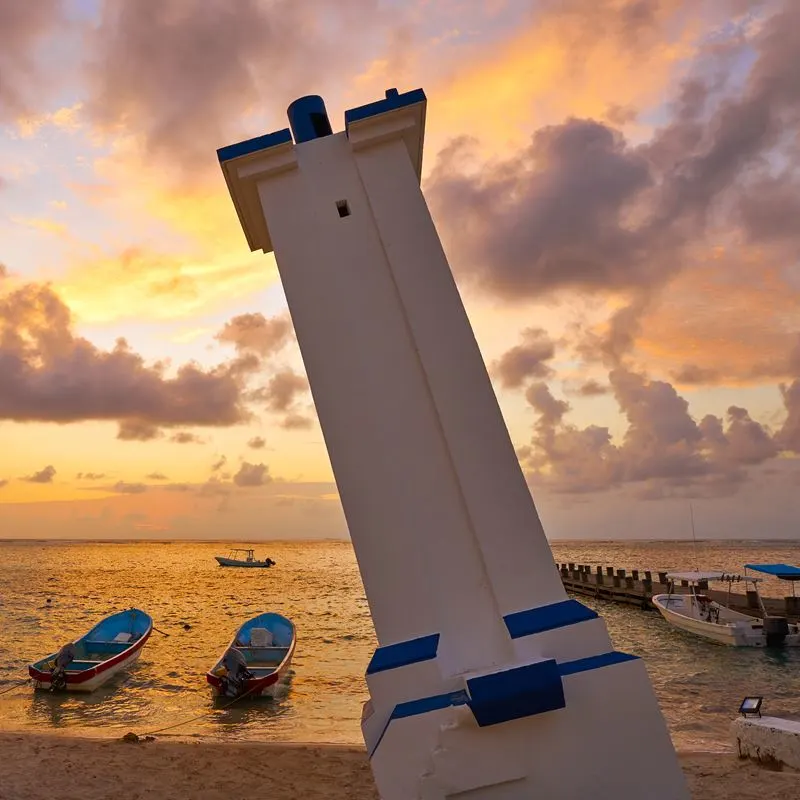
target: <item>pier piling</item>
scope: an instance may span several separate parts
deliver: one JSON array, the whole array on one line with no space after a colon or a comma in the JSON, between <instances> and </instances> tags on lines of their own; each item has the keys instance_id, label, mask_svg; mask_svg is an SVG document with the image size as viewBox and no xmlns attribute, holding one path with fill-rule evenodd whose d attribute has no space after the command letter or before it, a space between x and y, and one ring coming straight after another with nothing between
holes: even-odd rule
<instances>
[{"instance_id":1,"label":"pier piling","mask_svg":"<svg viewBox=\"0 0 800 800\"><path fill-rule=\"evenodd\" d=\"M669 584L666 571L631 569L629 575L627 569L598 565L593 568L589 565L577 565L573 563L561 563L555 565L559 571L565 589L575 594L594 597L613 602L631 605L644 609L653 609L652 596L669 592ZM712 599L737 611L757 616L763 616L757 593L751 591L740 594L709 588L708 581L698 583L698 590L704 591ZM771 598L761 596L767 614L785 616L792 622L800 621L800 597ZM682 581L672 589L676 593L686 593L690 591L688 581Z\"/></svg>"}]
</instances>

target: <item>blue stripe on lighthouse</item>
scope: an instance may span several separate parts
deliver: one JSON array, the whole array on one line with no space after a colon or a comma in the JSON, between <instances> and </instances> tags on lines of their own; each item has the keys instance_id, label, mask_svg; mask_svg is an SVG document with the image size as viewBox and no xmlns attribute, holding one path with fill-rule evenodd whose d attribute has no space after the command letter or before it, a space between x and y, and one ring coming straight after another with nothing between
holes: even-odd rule
<instances>
[{"instance_id":1,"label":"blue stripe on lighthouse","mask_svg":"<svg viewBox=\"0 0 800 800\"><path fill-rule=\"evenodd\" d=\"M217 149L218 161L222 163L244 155L247 155L279 145L293 142L290 130L287 128Z\"/></svg>"},{"instance_id":2,"label":"blue stripe on lighthouse","mask_svg":"<svg viewBox=\"0 0 800 800\"><path fill-rule=\"evenodd\" d=\"M556 664L550 660L497 673L468 681L468 686L479 689L474 697L464 690L457 690L397 704L369 753L369 758L373 756L393 721L462 705L469 705L475 715L479 725L494 724L504 721L502 712L495 715L491 710L491 703L497 700L511 701L511 694L526 694L527 714L518 714L513 703L503 701L508 720L565 707L565 702L560 701L557 683L561 678L584 672L616 665L639 659L640 657L617 651ZM475 684L483 680L483 687ZM484 716L484 712L490 714L491 718ZM480 714L484 721L477 718Z\"/></svg>"},{"instance_id":3,"label":"blue stripe on lighthouse","mask_svg":"<svg viewBox=\"0 0 800 800\"><path fill-rule=\"evenodd\" d=\"M512 639L528 636L590 620L596 619L599 615L573 598L553 604L509 614L503 617L505 624Z\"/></svg>"},{"instance_id":4,"label":"blue stripe on lighthouse","mask_svg":"<svg viewBox=\"0 0 800 800\"><path fill-rule=\"evenodd\" d=\"M429 660L436 658L440 635L436 633L423 637L377 648L368 666L366 673L368 675L409 665Z\"/></svg>"},{"instance_id":5,"label":"blue stripe on lighthouse","mask_svg":"<svg viewBox=\"0 0 800 800\"><path fill-rule=\"evenodd\" d=\"M385 99L380 100L369 104L345 111L345 124L346 128L351 124L360 120L419 103L424 102L427 98L422 88L400 94L395 90L387 90Z\"/></svg>"}]
</instances>

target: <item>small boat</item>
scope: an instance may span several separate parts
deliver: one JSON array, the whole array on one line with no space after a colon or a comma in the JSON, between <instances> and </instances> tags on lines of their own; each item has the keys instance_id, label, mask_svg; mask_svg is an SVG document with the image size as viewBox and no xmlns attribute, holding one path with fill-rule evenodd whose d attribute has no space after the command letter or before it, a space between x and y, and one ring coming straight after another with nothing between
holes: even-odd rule
<instances>
[{"instance_id":1,"label":"small boat","mask_svg":"<svg viewBox=\"0 0 800 800\"><path fill-rule=\"evenodd\" d=\"M267 568L272 566L276 563L270 558L262 560L255 559L253 549L232 549L228 557L214 556L220 566L227 567ZM244 559L236 555L241 553L245 553Z\"/></svg>"},{"instance_id":2,"label":"small boat","mask_svg":"<svg viewBox=\"0 0 800 800\"><path fill-rule=\"evenodd\" d=\"M766 615L762 606L763 619L738 612L709 598L704 589L712 581L727 583L729 594L732 583L741 581L753 586L757 594L757 583L760 579L748 576L735 576L720 572L697 572L669 573L670 587L669 593L656 595L652 599L653 604L667 622L677 628L720 644L739 647L800 646L800 629L797 624L788 622L787 617ZM689 593L674 593L674 582L680 580L689 583Z\"/></svg>"},{"instance_id":3,"label":"small boat","mask_svg":"<svg viewBox=\"0 0 800 800\"><path fill-rule=\"evenodd\" d=\"M90 692L104 684L115 675L129 666L138 658L152 631L153 623L151 616L138 609L133 608L108 616L95 626L88 633L28 667L29 674L33 680L35 689Z\"/></svg>"},{"instance_id":4,"label":"small boat","mask_svg":"<svg viewBox=\"0 0 800 800\"><path fill-rule=\"evenodd\" d=\"M215 696L239 697L245 695L255 697L266 694L273 695L277 687L289 670L296 643L295 625L278 613L263 613L249 620L240 627L229 646L206 676Z\"/></svg>"}]
</instances>

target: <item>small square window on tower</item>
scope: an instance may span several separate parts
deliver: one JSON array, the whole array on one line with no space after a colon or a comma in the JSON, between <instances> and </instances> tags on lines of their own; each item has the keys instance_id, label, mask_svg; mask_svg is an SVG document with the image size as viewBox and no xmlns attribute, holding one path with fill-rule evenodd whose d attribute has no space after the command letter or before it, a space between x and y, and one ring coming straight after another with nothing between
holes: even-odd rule
<instances>
[{"instance_id":1,"label":"small square window on tower","mask_svg":"<svg viewBox=\"0 0 800 800\"><path fill-rule=\"evenodd\" d=\"M348 202L345 200L336 201L336 205L339 216L342 218L349 216L351 213Z\"/></svg>"}]
</instances>

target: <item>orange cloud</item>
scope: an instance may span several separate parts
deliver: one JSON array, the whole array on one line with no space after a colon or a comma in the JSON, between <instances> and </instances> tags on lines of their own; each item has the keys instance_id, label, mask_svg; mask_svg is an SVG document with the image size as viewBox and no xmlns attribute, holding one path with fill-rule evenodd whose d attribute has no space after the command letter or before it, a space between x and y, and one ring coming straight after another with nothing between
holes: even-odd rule
<instances>
[{"instance_id":1,"label":"orange cloud","mask_svg":"<svg viewBox=\"0 0 800 800\"><path fill-rule=\"evenodd\" d=\"M28 115L17 120L17 127L20 137L29 138L37 134L42 127L50 126L67 131L76 131L82 126L81 115L83 104L79 102L69 107L62 107L53 112L36 115Z\"/></svg>"},{"instance_id":2,"label":"orange cloud","mask_svg":"<svg viewBox=\"0 0 800 800\"><path fill-rule=\"evenodd\" d=\"M199 252L182 255L140 247L132 247L75 263L59 282L59 291L81 321L89 323L102 323L134 318L138 321L189 318L196 314L224 309L228 305L266 287L275 277L274 260L250 255L244 246L224 254Z\"/></svg>"},{"instance_id":3,"label":"orange cloud","mask_svg":"<svg viewBox=\"0 0 800 800\"><path fill-rule=\"evenodd\" d=\"M710 21L701 14L710 4L699 2L695 14L686 14L682 1L647 5L651 16L637 28L630 24L630 4L625 0L593 0L546 5L502 43L494 42L459 53L459 61L453 64L449 74L426 86L430 99L428 149L439 149L449 137L467 133L480 139L485 152L501 153L526 141L534 127L563 120L567 115L607 120L619 114L621 109L641 109L659 103L698 49L698 36L707 31Z\"/></svg>"},{"instance_id":4,"label":"orange cloud","mask_svg":"<svg viewBox=\"0 0 800 800\"><path fill-rule=\"evenodd\" d=\"M70 239L71 237L68 227L64 224L47 218L28 218L11 215L10 220L16 224L64 239Z\"/></svg>"},{"instance_id":5,"label":"orange cloud","mask_svg":"<svg viewBox=\"0 0 800 800\"><path fill-rule=\"evenodd\" d=\"M796 310L800 301L800 282L794 281L782 266L783 261L777 254L762 250L736 247L728 250L716 249L710 258L681 273L659 298L658 305L642 319L642 331L634 358L658 373L672 375L678 385L703 384L750 385L791 375L789 356L800 328Z\"/></svg>"}]
</instances>

